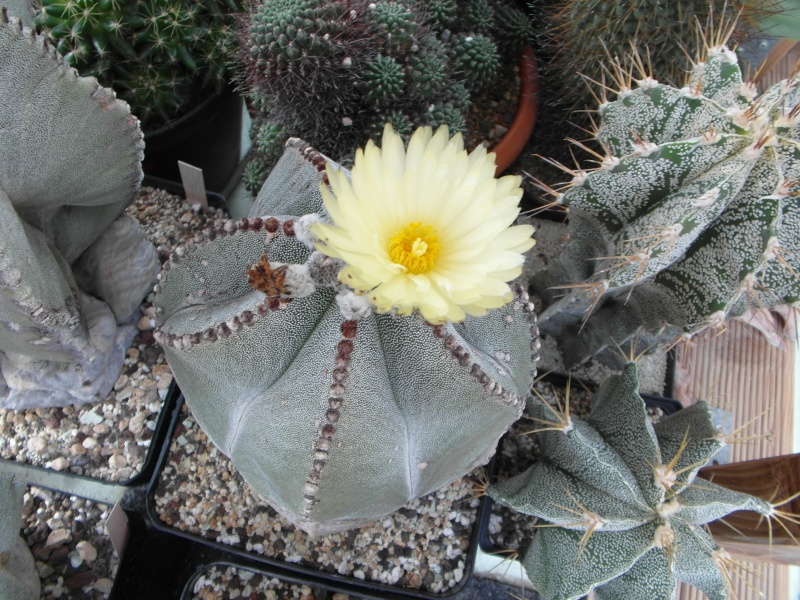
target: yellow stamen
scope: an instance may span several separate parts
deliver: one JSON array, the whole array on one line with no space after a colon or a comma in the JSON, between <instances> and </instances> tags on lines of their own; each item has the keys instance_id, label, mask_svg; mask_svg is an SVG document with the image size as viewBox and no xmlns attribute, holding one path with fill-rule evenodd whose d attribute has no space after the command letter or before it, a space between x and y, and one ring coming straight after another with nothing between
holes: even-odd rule
<instances>
[{"instance_id":1,"label":"yellow stamen","mask_svg":"<svg viewBox=\"0 0 800 600\"><path fill-rule=\"evenodd\" d=\"M412 222L400 229L390 240L388 251L392 262L401 265L411 274L420 274L429 272L434 268L441 249L437 231L428 225L424 225L420 222Z\"/></svg>"}]
</instances>

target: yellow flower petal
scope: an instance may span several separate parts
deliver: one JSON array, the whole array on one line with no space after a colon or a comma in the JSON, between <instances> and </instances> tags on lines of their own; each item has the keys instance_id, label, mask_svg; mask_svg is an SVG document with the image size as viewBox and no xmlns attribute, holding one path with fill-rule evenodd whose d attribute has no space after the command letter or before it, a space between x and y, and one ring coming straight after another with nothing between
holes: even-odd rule
<instances>
[{"instance_id":1,"label":"yellow flower petal","mask_svg":"<svg viewBox=\"0 0 800 600\"><path fill-rule=\"evenodd\" d=\"M502 307L513 297L507 282L519 275L523 260L522 253L533 245L531 226L511 226L518 215L521 179L513 175L495 179L494 155L479 147L468 155L459 134L450 139L446 126L434 131L423 127L413 133L406 150L399 135L387 124L380 148L371 142L357 152L350 179L342 171L328 170L330 190L322 186L322 199L332 224L317 223L312 226L319 251L346 262L339 276L341 282L366 296L379 313L395 310L403 316L418 311L428 322L462 321L466 315L482 315L489 309Z\"/></svg>"}]
</instances>

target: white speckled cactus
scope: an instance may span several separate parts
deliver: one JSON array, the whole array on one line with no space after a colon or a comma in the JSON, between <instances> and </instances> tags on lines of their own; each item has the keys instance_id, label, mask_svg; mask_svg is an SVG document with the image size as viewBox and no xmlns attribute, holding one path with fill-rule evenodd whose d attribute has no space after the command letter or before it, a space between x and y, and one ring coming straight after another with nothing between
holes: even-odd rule
<instances>
[{"instance_id":1,"label":"white speckled cactus","mask_svg":"<svg viewBox=\"0 0 800 600\"><path fill-rule=\"evenodd\" d=\"M21 520L25 483L11 475L3 473L0 476L0 597L4 600L38 600L40 596L40 583L33 557L24 539L19 535Z\"/></svg>"},{"instance_id":2,"label":"white speckled cactus","mask_svg":"<svg viewBox=\"0 0 800 600\"><path fill-rule=\"evenodd\" d=\"M1 8L0 19L0 259L0 408L65 405L102 399L116 380L135 327L117 327L129 320L154 281L158 258L133 219L119 215L135 196L141 180L142 135L126 104L116 100L112 91L99 86L94 78L80 78L49 45Z\"/></svg>"},{"instance_id":3,"label":"white speckled cactus","mask_svg":"<svg viewBox=\"0 0 800 600\"><path fill-rule=\"evenodd\" d=\"M711 48L705 61L697 63L685 87L680 90L645 77L633 84L634 77L620 73L618 80L621 89L616 100L599 106L600 123L595 137L607 153L598 157L599 167L590 171L571 171L573 178L556 198L569 208L571 243L555 265L532 281L535 291L552 303L558 294L570 293L551 305L540 317L541 332L556 335L567 362L577 364L607 347L623 346L634 336L641 346L687 337L745 311L749 304L766 307L800 302L800 207L795 196L800 192L798 129L800 122L800 74L776 85L758 97L754 85L743 82L735 54L723 46Z\"/></svg>"},{"instance_id":4,"label":"white speckled cactus","mask_svg":"<svg viewBox=\"0 0 800 600\"><path fill-rule=\"evenodd\" d=\"M282 514L306 531L319 535L362 525L390 513L411 500L442 487L490 459L500 435L520 416L529 387L538 344L532 307L521 289L511 302L480 317L467 316L463 323L428 324L419 314L376 313L364 299L336 281L342 263L312 250L307 224L324 216L320 184L328 181L324 158L298 140L292 140L258 196L250 218L223 223L176 251L164 267L156 299L159 339L194 416L215 444L229 457L248 482ZM315 283L303 290L303 273Z\"/></svg>"},{"instance_id":5,"label":"white speckled cactus","mask_svg":"<svg viewBox=\"0 0 800 600\"><path fill-rule=\"evenodd\" d=\"M695 476L726 442L713 426L706 402L697 402L652 426L639 392L636 365L628 362L621 375L609 378L596 393L591 414L585 422L561 413L533 397L529 402L531 417L536 420L542 456L528 471L488 488L489 496L513 509L542 519L522 563L537 590L548 600L580 598L594 588L597 599L656 600L673 598L677 580L696 586L712 600L726 598L728 554L716 544L702 526L737 510L752 510L771 518L776 507L758 498L727 489Z\"/></svg>"}]
</instances>

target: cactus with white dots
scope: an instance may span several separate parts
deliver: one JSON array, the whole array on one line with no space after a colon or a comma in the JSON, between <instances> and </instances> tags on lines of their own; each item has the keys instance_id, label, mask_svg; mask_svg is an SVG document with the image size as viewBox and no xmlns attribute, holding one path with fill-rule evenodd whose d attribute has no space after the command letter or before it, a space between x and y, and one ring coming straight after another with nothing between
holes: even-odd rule
<instances>
[{"instance_id":1,"label":"cactus with white dots","mask_svg":"<svg viewBox=\"0 0 800 600\"><path fill-rule=\"evenodd\" d=\"M131 321L138 316L139 303L153 286L158 265L158 257L133 218L121 213L137 194L142 176L142 133L127 104L116 99L112 91L100 86L96 79L79 77L40 35L34 33L0 7L0 169L0 407L16 409L67 405L101 400L110 392L136 330Z\"/></svg>"},{"instance_id":2,"label":"cactus with white dots","mask_svg":"<svg viewBox=\"0 0 800 600\"><path fill-rule=\"evenodd\" d=\"M535 588L546 600L578 599L593 590L598 599L648 600L673 598L678 580L697 587L712 600L725 599L731 559L704 529L704 525L739 510L755 511L769 518L780 517L775 505L696 477L699 471L726 443L724 435L713 426L707 403L700 401L652 425L638 390L637 366L632 362L625 365L621 374L610 377L595 394L591 414L584 422L540 400L531 397L528 411L537 431L542 455L531 468L512 478L488 487L487 493L498 502L541 520L531 533L533 541L522 562Z\"/></svg>"},{"instance_id":3,"label":"cactus with white dots","mask_svg":"<svg viewBox=\"0 0 800 600\"><path fill-rule=\"evenodd\" d=\"M744 82L734 53L722 46L710 49L706 60L697 63L684 88L678 89L644 76L640 79L620 73L618 79L623 85L616 100L600 104L600 121L595 137L607 154L597 154L598 168L589 171L566 169L574 178L556 191L556 202L568 207L570 244L555 264L532 279L533 289L551 304L541 316L542 331L556 336L568 363L577 364L605 349L637 342L641 348L682 339L744 312L749 305L767 307L800 302L800 210L796 197L800 189L800 154L797 149L800 114L800 78L797 74L758 95L752 83Z\"/></svg>"},{"instance_id":4,"label":"cactus with white dots","mask_svg":"<svg viewBox=\"0 0 800 600\"><path fill-rule=\"evenodd\" d=\"M293 139L261 190L249 218L221 223L176 251L164 267L156 293L157 335L194 416L209 436L259 494L279 512L307 532L324 534L369 523L456 479L489 460L502 433L520 416L531 381L539 345L532 305L521 288L510 304L459 324L428 325L419 315L376 314L365 300L337 282L338 263L313 250L308 226L322 211L321 182L327 181L324 158L299 140ZM275 285L275 271L287 285Z\"/></svg>"}]
</instances>

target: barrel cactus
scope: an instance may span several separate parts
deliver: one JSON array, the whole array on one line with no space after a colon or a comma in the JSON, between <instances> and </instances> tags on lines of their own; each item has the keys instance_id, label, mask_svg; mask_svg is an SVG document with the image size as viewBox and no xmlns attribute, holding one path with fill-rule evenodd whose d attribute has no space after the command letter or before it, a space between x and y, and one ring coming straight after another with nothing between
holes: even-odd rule
<instances>
[{"instance_id":1,"label":"barrel cactus","mask_svg":"<svg viewBox=\"0 0 800 600\"><path fill-rule=\"evenodd\" d=\"M538 343L533 308L521 287L513 294L507 282L520 274L523 251L533 245L529 226L510 226L519 212L519 177L494 178L494 157L481 148L467 155L459 135L448 141L447 128L417 130L405 151L401 138L387 126L380 149L371 142L356 154L352 177L299 140L291 139L246 220L225 222L176 251L165 265L156 294L157 335L195 418L258 493L297 526L311 533L326 533L366 524L452 481L489 459L501 434L521 415L537 356Z\"/></svg>"},{"instance_id":2,"label":"barrel cactus","mask_svg":"<svg viewBox=\"0 0 800 600\"><path fill-rule=\"evenodd\" d=\"M261 119L281 126L290 135L302 137L329 155L341 160L377 130L376 141L384 124L390 121L397 131L405 124L394 120L397 114L415 126L447 123L452 128L466 118L470 100L464 101L465 85L472 91L492 84L502 60L513 61L530 34L531 26L524 12L505 0L463 0L433 3L401 0L332 2L320 0L262 0L253 3L239 53L239 77ZM428 116L432 107L450 106L450 118L432 121ZM254 160L274 164L278 157L260 153Z\"/></svg>"},{"instance_id":3,"label":"barrel cactus","mask_svg":"<svg viewBox=\"0 0 800 600\"><path fill-rule=\"evenodd\" d=\"M634 339L640 347L675 342L744 312L748 305L769 307L800 302L800 210L795 197L800 191L800 154L797 149L800 118L800 76L796 75L758 95L753 84L743 82L735 53L719 45L694 67L686 86L679 89L643 76L633 86L634 75L618 73L621 88L617 98L599 106L600 124L595 137L606 153L597 155L598 167L592 170L568 169L574 179L554 193L558 203L568 207L570 244L552 267L534 277L532 286L550 305L541 316L542 331L556 336L568 363L579 363L608 347L624 346Z\"/></svg>"},{"instance_id":4,"label":"barrel cactus","mask_svg":"<svg viewBox=\"0 0 800 600\"><path fill-rule=\"evenodd\" d=\"M38 600L40 596L40 583L33 557L24 539L19 535L22 518L24 482L11 475L3 473L0 476L0 596L5 600Z\"/></svg>"},{"instance_id":5,"label":"barrel cactus","mask_svg":"<svg viewBox=\"0 0 800 600\"><path fill-rule=\"evenodd\" d=\"M652 426L638 390L636 363L627 363L621 374L610 377L594 395L592 411L585 422L531 397L529 413L536 424L542 457L527 471L487 488L489 496L512 509L541 519L522 563L535 588L547 599L577 599L594 590L597 599L656 600L673 598L677 580L697 587L712 600L725 599L731 559L702 526L737 510L751 510L773 519L780 514L775 504L695 478L698 472L725 444L725 436L713 427L707 403L699 401Z\"/></svg>"},{"instance_id":6,"label":"barrel cactus","mask_svg":"<svg viewBox=\"0 0 800 600\"><path fill-rule=\"evenodd\" d=\"M142 134L127 105L92 78L80 78L45 41L3 10L0 20L0 172L0 367L0 408L57 406L101 400L113 386L136 328L130 323L143 296L152 288L158 268L157 256L134 220L121 214L137 193L141 180Z\"/></svg>"}]
</instances>

